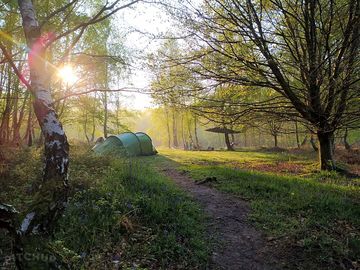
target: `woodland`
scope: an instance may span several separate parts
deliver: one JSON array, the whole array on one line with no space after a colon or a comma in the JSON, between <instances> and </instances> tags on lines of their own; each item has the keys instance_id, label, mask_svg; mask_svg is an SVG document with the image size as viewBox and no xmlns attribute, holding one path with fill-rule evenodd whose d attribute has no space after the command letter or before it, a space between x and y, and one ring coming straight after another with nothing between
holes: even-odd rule
<instances>
[{"instance_id":1,"label":"woodland","mask_svg":"<svg viewBox=\"0 0 360 270\"><path fill-rule=\"evenodd\" d=\"M360 269L360 0L89 0L0 0L0 269ZM92 148L112 136L127 133L143 132L148 134L156 155L139 157L115 154L99 155Z\"/></svg>"}]
</instances>

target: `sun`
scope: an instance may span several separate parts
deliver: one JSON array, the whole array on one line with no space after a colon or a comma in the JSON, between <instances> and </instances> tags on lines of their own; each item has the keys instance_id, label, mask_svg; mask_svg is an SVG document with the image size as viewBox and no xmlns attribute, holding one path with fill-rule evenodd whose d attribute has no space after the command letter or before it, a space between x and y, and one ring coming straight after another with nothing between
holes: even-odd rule
<instances>
[{"instance_id":1,"label":"sun","mask_svg":"<svg viewBox=\"0 0 360 270\"><path fill-rule=\"evenodd\" d=\"M62 67L58 70L58 77L64 82L68 84L73 84L78 80L78 76L77 78L74 68L70 65L66 65Z\"/></svg>"}]
</instances>

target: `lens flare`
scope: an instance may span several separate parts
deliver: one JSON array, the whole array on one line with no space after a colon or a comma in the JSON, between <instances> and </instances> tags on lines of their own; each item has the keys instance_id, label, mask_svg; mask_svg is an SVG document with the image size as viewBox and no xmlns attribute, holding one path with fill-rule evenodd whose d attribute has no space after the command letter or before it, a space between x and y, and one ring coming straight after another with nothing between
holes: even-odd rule
<instances>
[{"instance_id":1,"label":"lens flare","mask_svg":"<svg viewBox=\"0 0 360 270\"><path fill-rule=\"evenodd\" d=\"M64 82L68 84L74 84L78 79L75 72L74 68L70 65L66 65L64 66L58 70L58 77Z\"/></svg>"}]
</instances>

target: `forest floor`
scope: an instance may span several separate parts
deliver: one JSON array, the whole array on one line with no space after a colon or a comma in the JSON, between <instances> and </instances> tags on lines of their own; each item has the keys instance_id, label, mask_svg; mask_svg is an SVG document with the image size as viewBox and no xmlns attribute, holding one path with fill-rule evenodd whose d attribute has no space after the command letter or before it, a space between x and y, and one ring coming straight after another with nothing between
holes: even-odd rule
<instances>
[{"instance_id":1,"label":"forest floor","mask_svg":"<svg viewBox=\"0 0 360 270\"><path fill-rule=\"evenodd\" d=\"M209 219L208 233L223 244L216 246L212 255L212 267L222 269L272 269L276 268L289 269L359 269L360 265L360 178L348 178L332 172L318 172L315 154L308 152L288 151L282 152L246 150L233 152L215 151L187 151L162 149L156 158L142 158L162 171L187 192L202 206ZM358 161L348 163L346 157L339 160L342 167L358 169Z\"/></svg>"}]
</instances>

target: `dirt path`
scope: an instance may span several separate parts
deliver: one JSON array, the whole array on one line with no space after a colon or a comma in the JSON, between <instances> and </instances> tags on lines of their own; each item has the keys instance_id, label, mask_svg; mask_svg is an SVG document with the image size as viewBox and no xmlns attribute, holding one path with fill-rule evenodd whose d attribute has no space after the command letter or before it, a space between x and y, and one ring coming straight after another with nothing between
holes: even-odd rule
<instances>
[{"instance_id":1,"label":"dirt path","mask_svg":"<svg viewBox=\"0 0 360 270\"><path fill-rule=\"evenodd\" d=\"M210 269L262 270L275 269L275 268L267 264L265 253L265 241L263 237L247 220L247 216L249 212L249 207L248 203L203 185L197 185L187 176L171 168L163 169L165 174L173 179L176 184L191 194L194 199L199 202L210 219L208 229L210 236L214 237L218 243L212 255Z\"/></svg>"}]
</instances>

